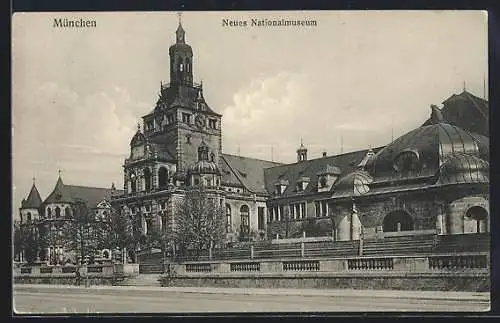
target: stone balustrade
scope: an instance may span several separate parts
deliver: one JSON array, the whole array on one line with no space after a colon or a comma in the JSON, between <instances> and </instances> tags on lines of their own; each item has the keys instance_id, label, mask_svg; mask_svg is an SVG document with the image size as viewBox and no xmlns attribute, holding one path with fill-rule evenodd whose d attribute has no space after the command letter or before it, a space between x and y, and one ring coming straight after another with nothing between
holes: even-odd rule
<instances>
[{"instance_id":1,"label":"stone balustrade","mask_svg":"<svg viewBox=\"0 0 500 323\"><path fill-rule=\"evenodd\" d=\"M387 272L414 273L430 273L438 271L445 272L461 270L465 271L476 270L485 271L489 270L489 253L465 253L452 255L425 255L381 257L372 256L354 257L344 257L321 259L262 259L249 261L225 260L203 261L184 263L169 263L171 273L178 275L201 275L209 273L216 274L228 274L240 272L278 273L291 272L322 272L339 273L381 271Z\"/></svg>"}]
</instances>

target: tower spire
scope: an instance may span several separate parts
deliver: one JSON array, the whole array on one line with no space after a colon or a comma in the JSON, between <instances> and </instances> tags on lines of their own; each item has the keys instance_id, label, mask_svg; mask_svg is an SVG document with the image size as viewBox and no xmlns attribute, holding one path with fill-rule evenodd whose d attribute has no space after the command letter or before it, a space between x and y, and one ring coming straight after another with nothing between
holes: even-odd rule
<instances>
[{"instance_id":1,"label":"tower spire","mask_svg":"<svg viewBox=\"0 0 500 323\"><path fill-rule=\"evenodd\" d=\"M466 82L464 79L463 84L463 90L465 93L466 89Z\"/></svg>"}]
</instances>

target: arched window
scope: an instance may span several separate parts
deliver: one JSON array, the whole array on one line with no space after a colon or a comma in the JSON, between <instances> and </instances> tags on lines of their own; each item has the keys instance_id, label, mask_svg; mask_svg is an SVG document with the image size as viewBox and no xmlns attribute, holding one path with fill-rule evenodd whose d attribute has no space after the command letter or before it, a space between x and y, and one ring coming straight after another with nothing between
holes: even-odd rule
<instances>
[{"instance_id":1,"label":"arched window","mask_svg":"<svg viewBox=\"0 0 500 323\"><path fill-rule=\"evenodd\" d=\"M136 176L135 173L131 173L130 177L131 187L131 192L134 193L136 192L137 188L136 180Z\"/></svg>"},{"instance_id":2,"label":"arched window","mask_svg":"<svg viewBox=\"0 0 500 323\"><path fill-rule=\"evenodd\" d=\"M178 58L178 70L179 72L183 72L184 68L182 58Z\"/></svg>"},{"instance_id":3,"label":"arched window","mask_svg":"<svg viewBox=\"0 0 500 323\"><path fill-rule=\"evenodd\" d=\"M383 220L383 231L386 232L410 231L414 229L413 221L411 217L407 212L403 211L395 211L386 215Z\"/></svg>"},{"instance_id":4,"label":"arched window","mask_svg":"<svg viewBox=\"0 0 500 323\"><path fill-rule=\"evenodd\" d=\"M47 218L50 219L52 218L52 212L51 208L47 207Z\"/></svg>"},{"instance_id":5,"label":"arched window","mask_svg":"<svg viewBox=\"0 0 500 323\"><path fill-rule=\"evenodd\" d=\"M61 214L61 210L58 205L55 210L55 216L56 218L60 218Z\"/></svg>"},{"instance_id":6,"label":"arched window","mask_svg":"<svg viewBox=\"0 0 500 323\"><path fill-rule=\"evenodd\" d=\"M71 216L71 209L68 207L66 207L65 210L65 216L66 218L70 218Z\"/></svg>"},{"instance_id":7,"label":"arched window","mask_svg":"<svg viewBox=\"0 0 500 323\"><path fill-rule=\"evenodd\" d=\"M249 213L249 208L247 205L243 205L240 209L241 225L241 231L243 234L247 234L250 232Z\"/></svg>"},{"instance_id":8,"label":"arched window","mask_svg":"<svg viewBox=\"0 0 500 323\"><path fill-rule=\"evenodd\" d=\"M188 72L188 74L191 70L191 63L189 58L186 58L185 63L186 68L186 72Z\"/></svg>"},{"instance_id":9,"label":"arched window","mask_svg":"<svg viewBox=\"0 0 500 323\"><path fill-rule=\"evenodd\" d=\"M488 219L488 212L482 207L478 206L474 206L467 210L466 215L469 218L475 221L475 226L473 231L471 232L477 233L481 233L488 232L488 227L487 223Z\"/></svg>"},{"instance_id":10,"label":"arched window","mask_svg":"<svg viewBox=\"0 0 500 323\"><path fill-rule=\"evenodd\" d=\"M32 219L32 217L31 212L27 212L27 223L31 223Z\"/></svg>"},{"instance_id":11,"label":"arched window","mask_svg":"<svg viewBox=\"0 0 500 323\"><path fill-rule=\"evenodd\" d=\"M226 204L226 231L227 233L231 232L232 223L231 214L231 206L228 204Z\"/></svg>"},{"instance_id":12,"label":"arched window","mask_svg":"<svg viewBox=\"0 0 500 323\"><path fill-rule=\"evenodd\" d=\"M102 217L103 215L103 220L107 220L108 216L108 211L104 210L106 211L103 211Z\"/></svg>"},{"instance_id":13,"label":"arched window","mask_svg":"<svg viewBox=\"0 0 500 323\"><path fill-rule=\"evenodd\" d=\"M158 180L159 186L160 188L164 188L167 187L168 181L168 172L166 168L164 167L160 167L158 171Z\"/></svg>"},{"instance_id":14,"label":"arched window","mask_svg":"<svg viewBox=\"0 0 500 323\"><path fill-rule=\"evenodd\" d=\"M421 169L418 151L414 150L406 150L397 155L394 161L394 168L402 177L415 176L419 174Z\"/></svg>"},{"instance_id":15,"label":"arched window","mask_svg":"<svg viewBox=\"0 0 500 323\"><path fill-rule=\"evenodd\" d=\"M144 171L145 189L145 190L150 192L152 184L151 186L152 179L151 172L149 168L145 168Z\"/></svg>"}]
</instances>

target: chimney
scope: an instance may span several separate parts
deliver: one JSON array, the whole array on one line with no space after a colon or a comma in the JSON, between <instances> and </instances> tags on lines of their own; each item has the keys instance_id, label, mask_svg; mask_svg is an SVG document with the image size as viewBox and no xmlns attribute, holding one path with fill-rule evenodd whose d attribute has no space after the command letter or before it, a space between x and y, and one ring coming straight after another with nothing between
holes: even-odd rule
<instances>
[{"instance_id":1,"label":"chimney","mask_svg":"<svg viewBox=\"0 0 500 323\"><path fill-rule=\"evenodd\" d=\"M325 151L323 151L322 155L323 157L327 157L327 152Z\"/></svg>"}]
</instances>

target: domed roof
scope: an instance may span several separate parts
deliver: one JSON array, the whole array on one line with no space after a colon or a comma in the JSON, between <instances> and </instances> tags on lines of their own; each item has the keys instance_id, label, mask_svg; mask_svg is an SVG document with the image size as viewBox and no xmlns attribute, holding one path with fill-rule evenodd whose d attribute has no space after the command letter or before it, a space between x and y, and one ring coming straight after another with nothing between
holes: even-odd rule
<instances>
[{"instance_id":1,"label":"domed roof","mask_svg":"<svg viewBox=\"0 0 500 323\"><path fill-rule=\"evenodd\" d=\"M357 196L365 194L369 191L368 183L369 184L374 181L371 175L365 171L361 170L357 170L350 173L348 173L344 176L338 179L334 185L334 197L347 196Z\"/></svg>"},{"instance_id":2,"label":"domed roof","mask_svg":"<svg viewBox=\"0 0 500 323\"><path fill-rule=\"evenodd\" d=\"M130 143L130 146L136 146L144 143L146 138L145 137L143 133L142 133L139 128L136 133L133 137Z\"/></svg>"},{"instance_id":3,"label":"domed roof","mask_svg":"<svg viewBox=\"0 0 500 323\"><path fill-rule=\"evenodd\" d=\"M463 183L489 182L489 163L486 161L470 154L458 153L454 153L447 157L440 170L440 175L438 183L444 184Z\"/></svg>"},{"instance_id":4,"label":"domed roof","mask_svg":"<svg viewBox=\"0 0 500 323\"><path fill-rule=\"evenodd\" d=\"M432 176L436 174L439 168L450 154L461 153L468 154L478 157L489 153L482 151L487 147L484 143L480 145L478 140L470 133L456 126L445 123L436 123L415 129L398 138L375 154L367 164L365 169L369 171L376 181L391 180L403 177L419 177Z\"/></svg>"},{"instance_id":5,"label":"domed roof","mask_svg":"<svg viewBox=\"0 0 500 323\"><path fill-rule=\"evenodd\" d=\"M200 160L188 167L188 174L192 175L197 174L213 174L220 175L221 173L216 163L205 160Z\"/></svg>"}]
</instances>

